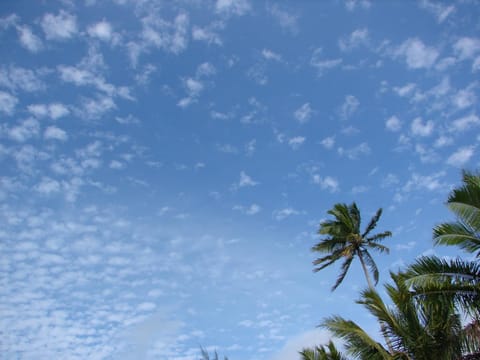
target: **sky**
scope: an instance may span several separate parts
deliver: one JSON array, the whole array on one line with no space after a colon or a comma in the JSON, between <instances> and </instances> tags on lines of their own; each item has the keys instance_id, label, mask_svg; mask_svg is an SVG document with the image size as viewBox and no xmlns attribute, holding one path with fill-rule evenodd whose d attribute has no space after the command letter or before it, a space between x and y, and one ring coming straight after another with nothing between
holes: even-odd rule
<instances>
[{"instance_id":1,"label":"sky","mask_svg":"<svg viewBox=\"0 0 480 360\"><path fill-rule=\"evenodd\" d=\"M358 0L307 1L213 0L51 0L47 1L9 0L0 3L0 326L2 359L199 359L200 346L237 360L291 360L303 346L325 343L330 334L316 327L325 316L337 314L356 320L374 335L379 327L355 301L366 283L357 261L337 291L331 292L339 266L313 274L311 247L321 239L315 232L333 204L357 202L366 223L379 207L385 210L376 231L392 230L393 236L385 240L391 254L374 254L380 270L379 292L389 276L421 255L457 256L453 248L432 248L431 229L436 223L453 219L444 205L451 188L460 184L461 170L479 168L480 3L474 0L442 1L380 1Z\"/></svg>"}]
</instances>

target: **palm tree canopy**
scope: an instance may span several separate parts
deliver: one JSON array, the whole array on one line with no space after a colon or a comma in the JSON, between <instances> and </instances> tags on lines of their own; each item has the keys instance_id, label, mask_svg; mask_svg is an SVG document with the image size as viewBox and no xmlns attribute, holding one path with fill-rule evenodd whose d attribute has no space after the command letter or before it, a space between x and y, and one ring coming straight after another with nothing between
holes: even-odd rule
<instances>
[{"instance_id":1,"label":"palm tree canopy","mask_svg":"<svg viewBox=\"0 0 480 360\"><path fill-rule=\"evenodd\" d=\"M382 209L378 209L376 213L372 218L363 232L361 230L361 219L360 212L355 202L350 205L342 203L335 204L327 213L334 218L321 222L318 233L325 236L322 240L312 247L312 251L327 254L313 261L315 273L342 259L341 271L332 289L333 291L338 287L345 277L354 258L358 257L361 263L370 287L373 287L366 268L368 268L373 276L376 285L379 277L378 269L369 251L372 250L388 253L389 248L379 243L385 238L391 236L391 231L386 231L375 234L371 234L378 222L382 213Z\"/></svg>"},{"instance_id":2,"label":"palm tree canopy","mask_svg":"<svg viewBox=\"0 0 480 360\"><path fill-rule=\"evenodd\" d=\"M480 263L458 259L447 260L431 256L433 257L421 257L408 267L405 273L407 285L411 286L411 290L416 296L430 297L434 297L436 301L440 301L450 304L450 306L458 306L466 312L474 316L480 316Z\"/></svg>"},{"instance_id":3,"label":"palm tree canopy","mask_svg":"<svg viewBox=\"0 0 480 360\"><path fill-rule=\"evenodd\" d=\"M462 179L463 185L453 190L449 196L447 201L447 205L452 212L456 215L458 221L443 223L434 228L434 243L441 245L455 245L471 253L475 253L480 257L480 175L465 171L464 170Z\"/></svg>"},{"instance_id":4,"label":"palm tree canopy","mask_svg":"<svg viewBox=\"0 0 480 360\"><path fill-rule=\"evenodd\" d=\"M345 347L348 353L357 359L391 360L396 359L408 359L423 360L436 359L447 360L459 358L462 353L462 342L464 338L460 318L454 311L453 307L445 307L440 304L419 302L411 295L405 282L403 274L391 275L394 283L386 286L386 291L389 296L392 306L387 306L377 292L373 289L364 290L358 303L363 305L377 320L381 326L382 335L390 342L391 346L388 350L368 334L356 323L338 316L329 317L322 322L321 326L326 328L345 341Z\"/></svg>"},{"instance_id":5,"label":"palm tree canopy","mask_svg":"<svg viewBox=\"0 0 480 360\"><path fill-rule=\"evenodd\" d=\"M332 340L327 345L317 346L313 348L309 348L303 349L300 353L302 360L347 360L336 347Z\"/></svg>"}]
</instances>

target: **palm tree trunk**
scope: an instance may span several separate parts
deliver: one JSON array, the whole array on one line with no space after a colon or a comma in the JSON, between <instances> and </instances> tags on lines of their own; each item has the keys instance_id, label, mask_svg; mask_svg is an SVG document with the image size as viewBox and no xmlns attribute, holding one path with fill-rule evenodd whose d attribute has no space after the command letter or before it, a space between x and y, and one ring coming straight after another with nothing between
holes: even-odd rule
<instances>
[{"instance_id":1,"label":"palm tree trunk","mask_svg":"<svg viewBox=\"0 0 480 360\"><path fill-rule=\"evenodd\" d=\"M376 291L373 284L372 279L371 279L362 254L359 251L358 256L358 257L360 261L367 281L369 287L372 291ZM385 330L386 330L385 326L382 321L381 323L380 321L381 331L383 336L385 340L387 346L389 350L390 354L394 355L394 350L389 338L385 335Z\"/></svg>"},{"instance_id":2,"label":"palm tree trunk","mask_svg":"<svg viewBox=\"0 0 480 360\"><path fill-rule=\"evenodd\" d=\"M366 278L368 285L371 290L375 290L374 286L371 279L367 268L363 258L363 256L359 251L358 256L358 257L360 261Z\"/></svg>"}]
</instances>

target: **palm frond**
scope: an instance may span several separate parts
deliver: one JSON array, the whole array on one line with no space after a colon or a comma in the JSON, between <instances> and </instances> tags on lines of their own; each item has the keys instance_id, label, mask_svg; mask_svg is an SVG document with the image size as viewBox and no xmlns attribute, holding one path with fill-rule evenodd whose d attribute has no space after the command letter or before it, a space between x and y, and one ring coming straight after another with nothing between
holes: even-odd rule
<instances>
[{"instance_id":1,"label":"palm frond","mask_svg":"<svg viewBox=\"0 0 480 360\"><path fill-rule=\"evenodd\" d=\"M466 251L472 253L480 251L480 228L474 229L466 226L461 222L450 222L441 224L435 227L433 231L434 237L434 243L437 245L450 245L457 246Z\"/></svg>"},{"instance_id":2,"label":"palm frond","mask_svg":"<svg viewBox=\"0 0 480 360\"><path fill-rule=\"evenodd\" d=\"M323 320L320 326L327 329L333 333L333 334L341 339L345 340L345 347L348 353L355 357L362 359L382 360L393 359L388 352L383 346L372 338L360 327L355 322L348 320L346 320L339 316L332 316Z\"/></svg>"},{"instance_id":3,"label":"palm frond","mask_svg":"<svg viewBox=\"0 0 480 360\"><path fill-rule=\"evenodd\" d=\"M369 242L377 242L393 235L392 234L390 231L384 231L384 232L376 234L366 238L365 240Z\"/></svg>"},{"instance_id":4,"label":"palm frond","mask_svg":"<svg viewBox=\"0 0 480 360\"><path fill-rule=\"evenodd\" d=\"M353 255L347 257L345 261L343 262L339 276L338 276L336 281L331 290L333 291L341 284L345 277L348 271L353 260Z\"/></svg>"},{"instance_id":5,"label":"palm frond","mask_svg":"<svg viewBox=\"0 0 480 360\"><path fill-rule=\"evenodd\" d=\"M368 224L363 234L362 233L362 237L366 237L376 226L382 214L382 208L379 208L376 213L372 218Z\"/></svg>"}]
</instances>

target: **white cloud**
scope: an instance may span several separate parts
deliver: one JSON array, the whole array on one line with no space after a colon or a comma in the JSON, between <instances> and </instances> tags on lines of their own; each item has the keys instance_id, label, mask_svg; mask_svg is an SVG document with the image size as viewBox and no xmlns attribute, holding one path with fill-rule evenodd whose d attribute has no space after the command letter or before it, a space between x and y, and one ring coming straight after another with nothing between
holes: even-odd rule
<instances>
[{"instance_id":1,"label":"white cloud","mask_svg":"<svg viewBox=\"0 0 480 360\"><path fill-rule=\"evenodd\" d=\"M65 141L69 138L68 137L67 133L63 130L55 126L51 126L47 127L44 133L44 138L48 140L54 140Z\"/></svg>"},{"instance_id":2,"label":"white cloud","mask_svg":"<svg viewBox=\"0 0 480 360\"><path fill-rule=\"evenodd\" d=\"M305 142L306 138L302 136L295 136L297 137L290 138L288 141L288 145L294 150L296 150Z\"/></svg>"},{"instance_id":3,"label":"white cloud","mask_svg":"<svg viewBox=\"0 0 480 360\"><path fill-rule=\"evenodd\" d=\"M453 97L453 104L459 109L464 109L473 105L476 103L476 97L475 92L473 88L473 86L470 86L466 88L458 91Z\"/></svg>"},{"instance_id":4,"label":"white cloud","mask_svg":"<svg viewBox=\"0 0 480 360\"><path fill-rule=\"evenodd\" d=\"M40 78L39 72L28 69L23 68L14 66L2 67L0 70L0 85L1 85L11 90L22 90L28 92L34 92L46 89L45 88L45 85Z\"/></svg>"},{"instance_id":5,"label":"white cloud","mask_svg":"<svg viewBox=\"0 0 480 360\"><path fill-rule=\"evenodd\" d=\"M18 99L14 96L6 92L2 91L0 91L0 112L2 112L8 115L12 115L18 102Z\"/></svg>"},{"instance_id":6,"label":"white cloud","mask_svg":"<svg viewBox=\"0 0 480 360\"><path fill-rule=\"evenodd\" d=\"M245 153L247 156L251 156L255 153L256 147L256 140L254 139L245 144Z\"/></svg>"},{"instance_id":7,"label":"white cloud","mask_svg":"<svg viewBox=\"0 0 480 360\"><path fill-rule=\"evenodd\" d=\"M326 71L337 67L341 65L343 61L341 58L333 59L325 59L321 57L322 52L322 48L319 48L315 49L310 60L310 65L318 70L318 76L322 76Z\"/></svg>"},{"instance_id":8,"label":"white cloud","mask_svg":"<svg viewBox=\"0 0 480 360\"><path fill-rule=\"evenodd\" d=\"M478 116L474 114L471 114L464 117L460 118L459 118L453 121L449 130L453 132L458 131L465 131L471 128L472 127L480 124L480 120Z\"/></svg>"},{"instance_id":9,"label":"white cloud","mask_svg":"<svg viewBox=\"0 0 480 360\"><path fill-rule=\"evenodd\" d=\"M436 17L438 23L441 23L447 19L455 10L455 6L453 5L448 5L444 4L441 2L435 2L428 0L422 0L420 3L420 7L421 7L425 9L431 13Z\"/></svg>"},{"instance_id":10,"label":"white cloud","mask_svg":"<svg viewBox=\"0 0 480 360\"><path fill-rule=\"evenodd\" d=\"M416 84L414 83L409 83L401 87L394 87L393 89L398 95L402 97L410 95L416 87Z\"/></svg>"},{"instance_id":11,"label":"white cloud","mask_svg":"<svg viewBox=\"0 0 480 360\"><path fill-rule=\"evenodd\" d=\"M240 16L245 14L249 11L251 7L249 1L245 0L217 0L215 5L215 9L217 13L225 14L230 15L238 15Z\"/></svg>"},{"instance_id":12,"label":"white cloud","mask_svg":"<svg viewBox=\"0 0 480 360\"><path fill-rule=\"evenodd\" d=\"M19 38L21 45L27 49L28 50L34 53L38 52L43 49L43 44L40 38L34 34L28 26L18 26L17 29Z\"/></svg>"},{"instance_id":13,"label":"white cloud","mask_svg":"<svg viewBox=\"0 0 480 360\"><path fill-rule=\"evenodd\" d=\"M281 55L276 53L271 50L267 49L263 49L262 52L262 56L267 60L272 60L280 62L282 59Z\"/></svg>"},{"instance_id":14,"label":"white cloud","mask_svg":"<svg viewBox=\"0 0 480 360\"><path fill-rule=\"evenodd\" d=\"M410 38L404 42L395 50L395 55L405 58L408 67L412 69L429 68L433 66L439 54L437 50L433 47L426 46L420 39L416 38Z\"/></svg>"},{"instance_id":15,"label":"white cloud","mask_svg":"<svg viewBox=\"0 0 480 360\"><path fill-rule=\"evenodd\" d=\"M27 107L28 111L34 116L39 117L49 116L51 119L56 120L69 114L70 110L64 105L60 103L53 103L48 105L44 104L32 104Z\"/></svg>"},{"instance_id":16,"label":"white cloud","mask_svg":"<svg viewBox=\"0 0 480 360\"><path fill-rule=\"evenodd\" d=\"M38 136L40 129L40 123L36 119L30 118L21 122L21 124L17 126L11 128L8 132L9 137L14 140L20 142L24 142L31 138Z\"/></svg>"},{"instance_id":17,"label":"white cloud","mask_svg":"<svg viewBox=\"0 0 480 360\"><path fill-rule=\"evenodd\" d=\"M340 39L338 43L339 47L342 51L349 51L358 47L362 45L367 45L369 41L369 36L368 29L363 28L361 29L357 29L352 32L347 38Z\"/></svg>"},{"instance_id":18,"label":"white cloud","mask_svg":"<svg viewBox=\"0 0 480 360\"><path fill-rule=\"evenodd\" d=\"M321 140L320 144L326 148L327 149L332 149L335 144L335 137L333 136L329 137L327 137Z\"/></svg>"},{"instance_id":19,"label":"white cloud","mask_svg":"<svg viewBox=\"0 0 480 360\"><path fill-rule=\"evenodd\" d=\"M439 148L447 146L453 144L453 139L450 137L448 137L443 135L439 137L438 137L434 144L434 147Z\"/></svg>"},{"instance_id":20,"label":"white cloud","mask_svg":"<svg viewBox=\"0 0 480 360\"><path fill-rule=\"evenodd\" d=\"M431 135L434 129L434 125L433 121L429 120L425 122L422 121L422 118L418 117L412 121L411 126L412 135L425 137Z\"/></svg>"},{"instance_id":21,"label":"white cloud","mask_svg":"<svg viewBox=\"0 0 480 360\"><path fill-rule=\"evenodd\" d=\"M441 178L445 177L445 172L439 172L430 175L426 175L412 174L411 178L407 182L402 188L403 192L419 191L426 190L431 191L444 190L448 188L448 184L441 182Z\"/></svg>"},{"instance_id":22,"label":"white cloud","mask_svg":"<svg viewBox=\"0 0 480 360\"><path fill-rule=\"evenodd\" d=\"M358 158L359 156L363 155L367 155L371 153L371 149L368 143L364 142L354 147L346 149L340 146L337 150L340 156L347 156L349 159L354 160Z\"/></svg>"},{"instance_id":23,"label":"white cloud","mask_svg":"<svg viewBox=\"0 0 480 360\"><path fill-rule=\"evenodd\" d=\"M475 147L473 146L468 146L460 148L458 150L448 157L447 161L446 161L449 165L457 167L461 167L465 165L471 158L474 154Z\"/></svg>"},{"instance_id":24,"label":"white cloud","mask_svg":"<svg viewBox=\"0 0 480 360\"><path fill-rule=\"evenodd\" d=\"M339 185L338 181L334 178L330 176L323 177L323 178L319 175L316 174L312 176L313 183L320 185L321 189L327 190L333 193L339 191Z\"/></svg>"},{"instance_id":25,"label":"white cloud","mask_svg":"<svg viewBox=\"0 0 480 360\"><path fill-rule=\"evenodd\" d=\"M248 175L243 171L241 171L240 174L240 179L237 185L239 187L248 187L255 186L259 184L257 181L255 181Z\"/></svg>"},{"instance_id":26,"label":"white cloud","mask_svg":"<svg viewBox=\"0 0 480 360\"><path fill-rule=\"evenodd\" d=\"M209 44L222 45L222 41L219 35L214 31L210 29L206 28L201 28L197 26L194 26L192 30L192 37L194 40L207 42Z\"/></svg>"},{"instance_id":27,"label":"white cloud","mask_svg":"<svg viewBox=\"0 0 480 360\"><path fill-rule=\"evenodd\" d=\"M78 109L78 116L83 117L87 119L96 119L100 118L107 112L116 108L116 104L112 98L107 96L99 96L95 99L91 98L83 99L82 103L82 107Z\"/></svg>"},{"instance_id":28,"label":"white cloud","mask_svg":"<svg viewBox=\"0 0 480 360\"><path fill-rule=\"evenodd\" d=\"M314 112L310 105L310 103L306 102L308 103L305 103L301 106L294 112L294 116L297 121L302 124L303 124L309 121Z\"/></svg>"},{"instance_id":29,"label":"white cloud","mask_svg":"<svg viewBox=\"0 0 480 360\"><path fill-rule=\"evenodd\" d=\"M362 185L356 185L358 186L353 186L352 191L351 189L352 194L358 194L367 192L370 189L366 186Z\"/></svg>"},{"instance_id":30,"label":"white cloud","mask_svg":"<svg viewBox=\"0 0 480 360\"><path fill-rule=\"evenodd\" d=\"M55 120L65 116L69 114L70 112L68 108L64 105L60 103L51 103L48 108L50 117Z\"/></svg>"},{"instance_id":31,"label":"white cloud","mask_svg":"<svg viewBox=\"0 0 480 360\"><path fill-rule=\"evenodd\" d=\"M212 64L208 62L204 62L197 67L196 74L197 78L201 77L214 75L216 72L216 68Z\"/></svg>"},{"instance_id":32,"label":"white cloud","mask_svg":"<svg viewBox=\"0 0 480 360\"><path fill-rule=\"evenodd\" d=\"M358 108L360 104L359 100L354 96L352 95L347 95L340 109L340 115L343 119L347 119L353 115Z\"/></svg>"},{"instance_id":33,"label":"white cloud","mask_svg":"<svg viewBox=\"0 0 480 360\"><path fill-rule=\"evenodd\" d=\"M480 39L467 37L463 37L456 41L453 47L455 53L460 60L464 60L473 58L477 54L480 52Z\"/></svg>"},{"instance_id":34,"label":"white cloud","mask_svg":"<svg viewBox=\"0 0 480 360\"><path fill-rule=\"evenodd\" d=\"M112 38L114 34L113 31L112 27L110 23L104 20L97 23L90 25L87 29L87 33L92 37L94 37L106 42L108 42L113 39Z\"/></svg>"},{"instance_id":35,"label":"white cloud","mask_svg":"<svg viewBox=\"0 0 480 360\"><path fill-rule=\"evenodd\" d=\"M385 126L387 130L394 132L396 132L400 130L402 126L402 122L395 116L391 116L390 118L386 120Z\"/></svg>"},{"instance_id":36,"label":"white cloud","mask_svg":"<svg viewBox=\"0 0 480 360\"><path fill-rule=\"evenodd\" d=\"M247 215L254 215L260 212L261 211L261 207L255 203L247 207L239 205L234 206L233 209L234 210L239 211Z\"/></svg>"},{"instance_id":37,"label":"white cloud","mask_svg":"<svg viewBox=\"0 0 480 360\"><path fill-rule=\"evenodd\" d=\"M35 190L40 193L46 195L59 192L61 187L59 182L56 180L52 179L48 177L43 177L40 183L35 186Z\"/></svg>"},{"instance_id":38,"label":"white cloud","mask_svg":"<svg viewBox=\"0 0 480 360\"><path fill-rule=\"evenodd\" d=\"M286 218L294 215L298 215L301 213L300 212L290 207L279 210L275 210L273 214L274 218L278 221L284 220Z\"/></svg>"},{"instance_id":39,"label":"white cloud","mask_svg":"<svg viewBox=\"0 0 480 360\"><path fill-rule=\"evenodd\" d=\"M57 16L50 13L45 14L41 22L42 27L47 39L50 40L64 40L72 38L77 32L77 28L76 17L68 13L61 9Z\"/></svg>"},{"instance_id":40,"label":"white cloud","mask_svg":"<svg viewBox=\"0 0 480 360\"><path fill-rule=\"evenodd\" d=\"M156 15L152 14L142 19L143 28L141 33L142 41L140 42L136 41L128 43L127 45L132 63L135 66L141 53L147 51L149 47L153 47L160 48L166 51L174 54L178 54L182 52L187 48L189 31L189 18L188 14L182 12L175 17L173 21L168 21L165 19L159 19Z\"/></svg>"},{"instance_id":41,"label":"white cloud","mask_svg":"<svg viewBox=\"0 0 480 360\"><path fill-rule=\"evenodd\" d=\"M275 18L282 28L287 30L293 33L297 33L298 29L298 22L299 16L293 13L291 9L284 9L280 8L278 4L276 3L271 5L267 6L267 10L271 16Z\"/></svg>"},{"instance_id":42,"label":"white cloud","mask_svg":"<svg viewBox=\"0 0 480 360\"><path fill-rule=\"evenodd\" d=\"M299 351L305 348L311 348L317 346L326 344L332 339L332 335L328 331L324 330L314 329L289 338L277 354L275 354L270 360L290 360L299 358Z\"/></svg>"}]
</instances>

